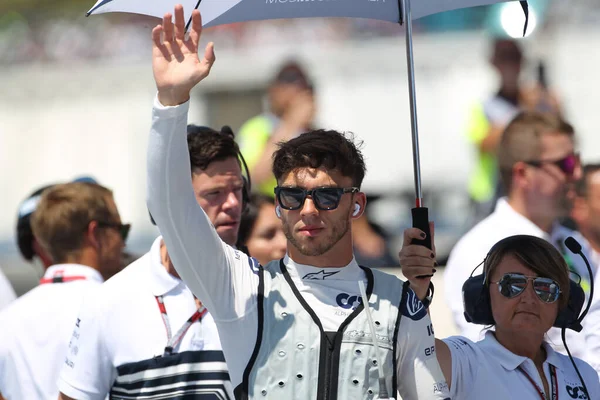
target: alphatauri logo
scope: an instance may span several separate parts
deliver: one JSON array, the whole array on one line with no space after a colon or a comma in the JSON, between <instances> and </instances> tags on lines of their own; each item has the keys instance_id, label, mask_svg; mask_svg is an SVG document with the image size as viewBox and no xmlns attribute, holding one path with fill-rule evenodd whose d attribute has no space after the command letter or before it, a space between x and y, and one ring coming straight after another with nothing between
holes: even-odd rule
<instances>
[{"instance_id":1,"label":"alphatauri logo","mask_svg":"<svg viewBox=\"0 0 600 400\"><path fill-rule=\"evenodd\" d=\"M345 309L351 309L355 310L358 305L362 304L362 299L361 297L356 295L352 295L352 296L346 293L341 293L337 295L336 299L336 303L341 307Z\"/></svg>"},{"instance_id":2,"label":"alphatauri logo","mask_svg":"<svg viewBox=\"0 0 600 400\"><path fill-rule=\"evenodd\" d=\"M406 296L406 301L400 306L402 307L401 311L403 315L413 320L417 321L425 317L427 313L425 308L422 302L418 298L412 289L408 289Z\"/></svg>"}]
</instances>

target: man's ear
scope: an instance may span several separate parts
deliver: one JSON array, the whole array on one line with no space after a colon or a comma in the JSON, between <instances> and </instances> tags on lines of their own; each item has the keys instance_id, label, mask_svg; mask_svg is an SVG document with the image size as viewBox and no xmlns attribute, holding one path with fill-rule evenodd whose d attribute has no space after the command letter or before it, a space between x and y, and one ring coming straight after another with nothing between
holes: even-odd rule
<instances>
[{"instance_id":1,"label":"man's ear","mask_svg":"<svg viewBox=\"0 0 600 400\"><path fill-rule=\"evenodd\" d=\"M527 165L523 162L518 162L513 165L511 179L512 183L511 188L521 187L527 187L529 184L529 177Z\"/></svg>"},{"instance_id":2,"label":"man's ear","mask_svg":"<svg viewBox=\"0 0 600 400\"><path fill-rule=\"evenodd\" d=\"M100 249L100 240L99 238L100 232L97 221L90 221L84 233L85 237L85 241L90 245L96 249Z\"/></svg>"},{"instance_id":3,"label":"man's ear","mask_svg":"<svg viewBox=\"0 0 600 400\"><path fill-rule=\"evenodd\" d=\"M356 193L353 199L354 204L351 208L351 218L354 219L358 219L364 214L367 201L366 199L366 195L362 192L357 192L359 193Z\"/></svg>"}]
</instances>

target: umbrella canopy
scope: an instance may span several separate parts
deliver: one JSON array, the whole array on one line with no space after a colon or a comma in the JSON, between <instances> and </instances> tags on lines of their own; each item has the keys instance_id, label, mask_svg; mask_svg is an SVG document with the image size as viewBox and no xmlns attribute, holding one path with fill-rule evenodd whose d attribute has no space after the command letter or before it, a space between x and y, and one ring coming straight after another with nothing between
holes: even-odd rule
<instances>
[{"instance_id":1,"label":"umbrella canopy","mask_svg":"<svg viewBox=\"0 0 600 400\"><path fill-rule=\"evenodd\" d=\"M161 18L167 12L172 12L174 4L182 4L186 15L186 20L190 18L192 9L198 8L202 15L203 26L207 27L245 21L288 18L323 17L338 17L367 18L397 23L402 22L402 12L400 0L184 0L162 1L134 0L98 0L87 15L112 12L122 12L142 14ZM456 9L499 3L512 0L413 0L411 3L412 19L416 19L433 14Z\"/></svg>"}]
</instances>

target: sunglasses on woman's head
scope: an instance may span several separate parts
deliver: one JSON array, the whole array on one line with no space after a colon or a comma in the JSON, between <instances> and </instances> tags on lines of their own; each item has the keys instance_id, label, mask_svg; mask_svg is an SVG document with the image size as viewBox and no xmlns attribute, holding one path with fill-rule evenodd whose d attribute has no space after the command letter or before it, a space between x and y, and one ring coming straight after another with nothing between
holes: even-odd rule
<instances>
[{"instance_id":1,"label":"sunglasses on woman's head","mask_svg":"<svg viewBox=\"0 0 600 400\"><path fill-rule=\"evenodd\" d=\"M507 273L497 282L490 282L498 285L499 291L505 298L513 298L519 296L527 287L529 281L533 281L533 287L534 291L540 300L546 303L554 303L559 297L561 292L560 287L555 281L549 278L539 277L532 277L517 273Z\"/></svg>"},{"instance_id":2,"label":"sunglasses on woman's head","mask_svg":"<svg viewBox=\"0 0 600 400\"><path fill-rule=\"evenodd\" d=\"M279 205L283 208L289 210L298 210L303 206L307 196L310 196L317 209L326 211L335 209L339 206L342 196L347 193L355 193L360 190L356 187L345 188L333 187L323 187L310 190L294 187L278 187L275 188L275 194Z\"/></svg>"},{"instance_id":3,"label":"sunglasses on woman's head","mask_svg":"<svg viewBox=\"0 0 600 400\"><path fill-rule=\"evenodd\" d=\"M579 155L576 153L572 153L561 159L557 160L533 161L526 161L525 163L531 166L540 168L544 164L553 164L557 166L565 175L570 176L574 174L576 169L580 162L579 159Z\"/></svg>"}]
</instances>

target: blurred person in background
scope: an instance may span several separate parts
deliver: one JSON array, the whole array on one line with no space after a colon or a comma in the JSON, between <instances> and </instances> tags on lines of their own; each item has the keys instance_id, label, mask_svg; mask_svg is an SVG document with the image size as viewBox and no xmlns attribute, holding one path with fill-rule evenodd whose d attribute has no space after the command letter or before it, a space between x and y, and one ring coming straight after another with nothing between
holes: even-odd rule
<instances>
[{"instance_id":1,"label":"blurred person in background","mask_svg":"<svg viewBox=\"0 0 600 400\"><path fill-rule=\"evenodd\" d=\"M37 207L31 217L31 224L37 243L54 262L45 272L40 285L18 299L0 312L0 394L7 400L55 399L58 395L57 380L60 367L64 362L72 326L76 319L84 295L121 270L121 255L130 226L122 224L111 190L97 184L79 182L56 185L43 191Z\"/></svg>"},{"instance_id":2,"label":"blurred person in background","mask_svg":"<svg viewBox=\"0 0 600 400\"><path fill-rule=\"evenodd\" d=\"M462 299L462 285L496 242L508 236L526 234L543 238L559 249L567 261L570 269L589 282L590 278L584 262L566 249L563 243L566 237L571 236L580 241L581 235L558 224L557 220L571 212L568 193L582 174L579 159L574 147L574 130L569 124L555 115L532 112L524 112L516 117L507 127L498 148L498 156L501 179L508 197L499 198L494 212L475 226L461 238L451 251L444 275L446 299L453 313L455 322L461 334L474 341L482 339L482 327L466 322L464 315L464 307ZM573 355L582 357L585 352L584 340L578 339L574 332L567 332ZM549 334L556 350L563 351L559 329L550 329Z\"/></svg>"},{"instance_id":3,"label":"blurred person in background","mask_svg":"<svg viewBox=\"0 0 600 400\"><path fill-rule=\"evenodd\" d=\"M521 74L525 61L522 50L517 41L508 39L496 39L493 43L492 56L490 62L498 74L500 81L500 85L496 93L485 101L479 104L473 109L469 118L468 132L468 139L475 146L477 153L477 161L469 182L469 193L474 209L476 223L493 211L497 199L505 194L499 179L497 163L497 150L503 131L510 121L521 111L535 111L555 113L560 115L560 106L556 96L548 89L545 74L542 69L538 77L538 82L532 85L524 85L521 79Z\"/></svg>"},{"instance_id":4,"label":"blurred person in background","mask_svg":"<svg viewBox=\"0 0 600 400\"><path fill-rule=\"evenodd\" d=\"M46 190L56 185L54 184L41 187L37 189L26 199L19 206L16 228L16 238L18 247L23 259L33 264L38 260L41 265L43 274L46 269L54 264L50 256L40 245L33 234L33 230L31 226L31 217L39 202L42 194ZM124 267L137 257L123 249L122 256L122 267ZM87 176L83 176L75 179L71 182L77 182L98 183L94 178Z\"/></svg>"},{"instance_id":5,"label":"blurred person in background","mask_svg":"<svg viewBox=\"0 0 600 400\"><path fill-rule=\"evenodd\" d=\"M283 65L273 79L268 89L268 98L269 110L264 113L250 119L241 127L238 140L242 153L248 164L254 190L268 196L274 196L273 190L277 184L271 170L272 164L272 156L277 147L277 143L289 140L311 129L314 121L316 110L314 87L303 68L297 62L291 61Z\"/></svg>"},{"instance_id":6,"label":"blurred person in background","mask_svg":"<svg viewBox=\"0 0 600 400\"><path fill-rule=\"evenodd\" d=\"M269 261L280 259L285 256L287 243L281 222L276 215L274 197L256 193L250 195L250 201L247 208L242 216L238 238L238 249L244 250L247 254L258 260L261 265L266 265Z\"/></svg>"},{"instance_id":7,"label":"blurred person in background","mask_svg":"<svg viewBox=\"0 0 600 400\"><path fill-rule=\"evenodd\" d=\"M573 208L571 212L571 217L577 226L578 231L580 232L585 240L581 244L591 256L590 261L593 269L597 269L600 264L600 164L588 164L583 167L583 173L581 178L575 183L575 198L573 202Z\"/></svg>"},{"instance_id":8,"label":"blurred person in background","mask_svg":"<svg viewBox=\"0 0 600 400\"><path fill-rule=\"evenodd\" d=\"M18 248L23 258L32 264L37 258L41 264L44 271L51 266L53 262L50 256L40 245L34 236L31 224L31 217L38 205L42 194L45 190L55 186L53 185L46 185L37 189L32 193L19 206L17 223L16 228L16 236ZM90 177L85 176L74 179L73 182L79 182L98 183L96 180Z\"/></svg>"},{"instance_id":9,"label":"blurred person in background","mask_svg":"<svg viewBox=\"0 0 600 400\"><path fill-rule=\"evenodd\" d=\"M160 235L147 253L86 299L80 313L59 382L60 399L102 400L107 396L132 399L156 396L162 399L190 398L199 393L211 398L233 399L233 394L216 326L212 317L179 277L163 239ZM238 148L231 130L225 127L219 132L207 127L187 125L187 150L191 168L187 182L181 191L193 191L196 203L205 211L221 239L232 246L236 244L247 189L242 176ZM163 170L163 178L169 180L172 172Z\"/></svg>"},{"instance_id":10,"label":"blurred person in background","mask_svg":"<svg viewBox=\"0 0 600 400\"><path fill-rule=\"evenodd\" d=\"M593 302L586 319L585 333L585 346L587 351L584 357L600 374L600 296L598 291L600 287L600 276L597 272L600 262L600 164L586 164L583 169L583 176L575 185L576 196L571 216L576 224L584 239L580 242L583 248L590 256L589 260L592 268L595 272L595 292Z\"/></svg>"}]
</instances>

